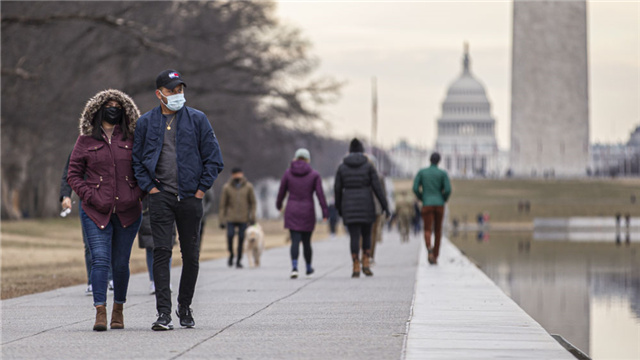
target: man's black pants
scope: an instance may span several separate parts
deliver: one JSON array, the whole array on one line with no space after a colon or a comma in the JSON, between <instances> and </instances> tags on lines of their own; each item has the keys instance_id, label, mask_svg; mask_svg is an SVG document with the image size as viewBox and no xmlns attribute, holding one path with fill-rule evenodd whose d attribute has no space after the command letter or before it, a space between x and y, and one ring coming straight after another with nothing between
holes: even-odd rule
<instances>
[{"instance_id":1,"label":"man's black pants","mask_svg":"<svg viewBox=\"0 0 640 360\"><path fill-rule=\"evenodd\" d=\"M177 227L183 264L178 296L178 304L187 307L191 305L199 270L200 227L203 210L202 200L195 197L178 200L177 196L165 191L149 195L149 211L154 247L154 253L153 272L156 291L156 305L158 313L171 314L170 265L170 260L172 252L172 237L174 220Z\"/></svg>"}]
</instances>

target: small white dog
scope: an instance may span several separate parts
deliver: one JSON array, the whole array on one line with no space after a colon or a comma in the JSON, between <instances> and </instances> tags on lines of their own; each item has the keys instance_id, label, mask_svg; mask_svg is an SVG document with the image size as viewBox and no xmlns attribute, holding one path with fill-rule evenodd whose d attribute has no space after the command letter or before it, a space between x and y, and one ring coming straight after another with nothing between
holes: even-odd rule
<instances>
[{"instance_id":1,"label":"small white dog","mask_svg":"<svg viewBox=\"0 0 640 360\"><path fill-rule=\"evenodd\" d=\"M244 251L247 256L250 267L260 267L260 258L265 246L264 233L260 225L257 223L248 227L245 232Z\"/></svg>"}]
</instances>

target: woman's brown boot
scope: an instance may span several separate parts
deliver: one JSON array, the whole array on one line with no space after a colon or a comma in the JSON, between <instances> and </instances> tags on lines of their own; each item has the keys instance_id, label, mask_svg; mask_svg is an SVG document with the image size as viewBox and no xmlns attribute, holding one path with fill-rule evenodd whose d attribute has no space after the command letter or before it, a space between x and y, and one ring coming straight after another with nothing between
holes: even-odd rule
<instances>
[{"instance_id":1,"label":"woman's brown boot","mask_svg":"<svg viewBox=\"0 0 640 360\"><path fill-rule=\"evenodd\" d=\"M94 331L106 331L107 329L107 321L106 306L104 305L100 305L96 306L96 319L93 328Z\"/></svg>"},{"instance_id":2,"label":"woman's brown boot","mask_svg":"<svg viewBox=\"0 0 640 360\"><path fill-rule=\"evenodd\" d=\"M368 251L363 251L362 264L362 272L367 276L373 276L373 274L370 269L370 250L366 250Z\"/></svg>"},{"instance_id":3,"label":"woman's brown boot","mask_svg":"<svg viewBox=\"0 0 640 360\"><path fill-rule=\"evenodd\" d=\"M353 266L352 278L358 278L360 275L360 263L358 254L352 254Z\"/></svg>"},{"instance_id":4,"label":"woman's brown boot","mask_svg":"<svg viewBox=\"0 0 640 360\"><path fill-rule=\"evenodd\" d=\"M110 322L111 329L123 329L124 327L123 312L123 304L114 303L112 312L111 323Z\"/></svg>"}]
</instances>

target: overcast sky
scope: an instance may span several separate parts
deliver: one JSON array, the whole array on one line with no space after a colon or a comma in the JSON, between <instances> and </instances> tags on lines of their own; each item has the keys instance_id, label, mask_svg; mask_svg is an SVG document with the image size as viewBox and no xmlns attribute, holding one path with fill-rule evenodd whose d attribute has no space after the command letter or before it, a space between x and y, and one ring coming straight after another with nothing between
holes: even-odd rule
<instances>
[{"instance_id":1,"label":"overcast sky","mask_svg":"<svg viewBox=\"0 0 640 360\"><path fill-rule=\"evenodd\" d=\"M425 1L403 2L279 1L277 13L284 22L298 27L313 45L313 52L322 62L317 73L329 75L346 82L340 101L325 108L325 113L331 124L333 135L343 137L355 135L369 137L371 133L371 78L376 75L378 84L379 114L378 140L387 148L403 138L414 144L431 148L435 144L437 119L441 114L440 108L448 87L460 74L462 66L463 42L469 41L472 73L485 85L497 126L497 139L500 147L506 149L510 146L510 91L512 2L508 1L429 2ZM640 2L588 1L590 113L590 138L592 142L626 142L631 131L640 124L639 70L640 50Z\"/></svg>"}]
</instances>

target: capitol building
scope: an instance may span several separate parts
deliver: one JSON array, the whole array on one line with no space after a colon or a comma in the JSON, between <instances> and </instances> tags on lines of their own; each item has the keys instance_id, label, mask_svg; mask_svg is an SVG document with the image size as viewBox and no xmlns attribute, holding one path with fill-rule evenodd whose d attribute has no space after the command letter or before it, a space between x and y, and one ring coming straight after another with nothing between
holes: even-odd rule
<instances>
[{"instance_id":1,"label":"capitol building","mask_svg":"<svg viewBox=\"0 0 640 360\"><path fill-rule=\"evenodd\" d=\"M467 44L465 44L461 75L451 84L447 92L446 98L442 104L442 114L437 123L437 138L435 149L441 156L440 167L446 170L453 177L496 176L504 175L505 163L509 160L500 161L506 155L499 152L495 135L495 121L491 114L491 106L484 87L471 73L470 58Z\"/></svg>"}]
</instances>

